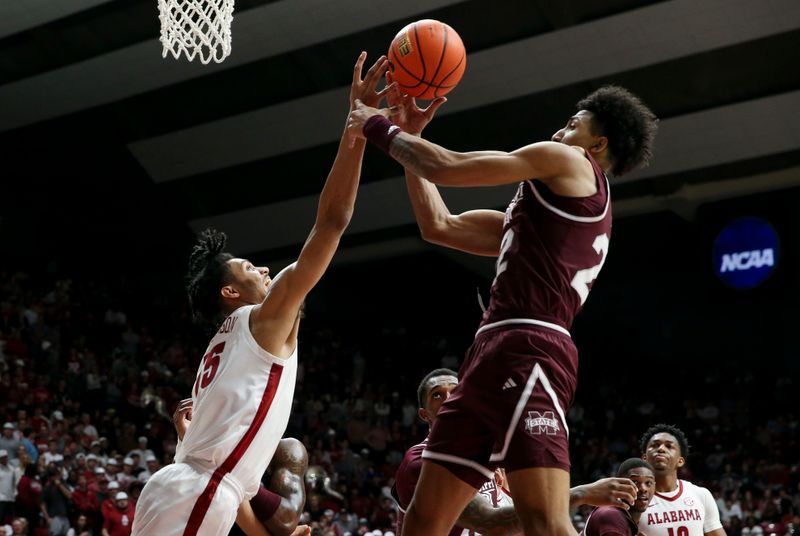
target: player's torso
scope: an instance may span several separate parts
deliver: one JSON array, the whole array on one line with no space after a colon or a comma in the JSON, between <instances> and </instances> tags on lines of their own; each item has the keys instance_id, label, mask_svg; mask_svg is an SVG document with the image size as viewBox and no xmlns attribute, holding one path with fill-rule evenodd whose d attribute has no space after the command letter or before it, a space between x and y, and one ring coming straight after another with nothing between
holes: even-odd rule
<instances>
[{"instance_id":1,"label":"player's torso","mask_svg":"<svg viewBox=\"0 0 800 536\"><path fill-rule=\"evenodd\" d=\"M639 529L648 536L702 536L704 532L704 522L706 518L705 506L697 487L687 482L679 480L679 492L672 497L656 493L650 503L647 509L642 515L639 522Z\"/></svg>"},{"instance_id":2,"label":"player's torso","mask_svg":"<svg viewBox=\"0 0 800 536\"><path fill-rule=\"evenodd\" d=\"M193 391L193 420L176 454L176 460L198 464L205 469L217 469L222 467L239 481L246 490L255 491L262 476L287 425L293 399L297 365L297 348L289 358L283 359L272 356L257 344L249 329L249 314L252 307L243 307L238 309L225 320L211 341L199 367Z\"/></svg>"},{"instance_id":3,"label":"player's torso","mask_svg":"<svg viewBox=\"0 0 800 536\"><path fill-rule=\"evenodd\" d=\"M491 303L484 315L482 326L516 318L533 319L550 323L569 329L575 316L585 301L607 255L611 233L611 206L607 180L598 166L591 160L595 170L597 191L594 195L583 198L569 198L554 195L541 181L531 180L523 181L506 211L502 244L491 293Z\"/></svg>"}]
</instances>

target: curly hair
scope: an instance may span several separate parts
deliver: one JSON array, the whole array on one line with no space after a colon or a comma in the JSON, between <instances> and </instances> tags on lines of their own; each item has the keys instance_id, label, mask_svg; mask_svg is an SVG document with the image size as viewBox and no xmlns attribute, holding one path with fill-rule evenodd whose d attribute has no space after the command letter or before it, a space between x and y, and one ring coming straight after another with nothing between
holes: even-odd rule
<instances>
[{"instance_id":1,"label":"curly hair","mask_svg":"<svg viewBox=\"0 0 800 536\"><path fill-rule=\"evenodd\" d=\"M631 171L648 165L652 155L654 141L658 126L658 119L650 109L637 97L624 88L616 86L603 86L577 103L576 109L590 111L593 115L593 134L608 137L609 151L613 160L612 175L621 176Z\"/></svg>"},{"instance_id":2,"label":"curly hair","mask_svg":"<svg viewBox=\"0 0 800 536\"><path fill-rule=\"evenodd\" d=\"M418 396L419 407L424 407L429 392L428 383L432 378L440 376L452 376L457 377L457 373L451 369L445 368L440 368L432 371L427 374L426 375L419 384L417 392Z\"/></svg>"},{"instance_id":3,"label":"curly hair","mask_svg":"<svg viewBox=\"0 0 800 536\"><path fill-rule=\"evenodd\" d=\"M640 450L643 455L646 452L647 446L654 435L661 433L667 433L675 437L679 445L680 451L680 455L686 458L689 454L689 446L688 441L684 433L676 426L660 423L651 427L645 432L640 441Z\"/></svg>"},{"instance_id":4,"label":"curly hair","mask_svg":"<svg viewBox=\"0 0 800 536\"><path fill-rule=\"evenodd\" d=\"M231 254L223 251L227 241L227 236L222 232L212 229L207 229L202 232L198 241L191 252L186 280L186 286L193 319L199 325L205 325L216 324L223 312L220 307L220 288L228 282L230 275L227 261L233 258Z\"/></svg>"}]
</instances>

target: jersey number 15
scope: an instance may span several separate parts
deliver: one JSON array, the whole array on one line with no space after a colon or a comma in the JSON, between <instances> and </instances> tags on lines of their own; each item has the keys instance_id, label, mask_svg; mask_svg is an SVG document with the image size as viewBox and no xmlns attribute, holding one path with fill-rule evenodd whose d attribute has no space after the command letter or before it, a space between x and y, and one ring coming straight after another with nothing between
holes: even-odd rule
<instances>
[{"instance_id":1,"label":"jersey number 15","mask_svg":"<svg viewBox=\"0 0 800 536\"><path fill-rule=\"evenodd\" d=\"M225 346L225 341L223 341L213 347L203 358L203 369L198 375L194 387L194 395L197 396L199 390L208 386L214 378L217 372L220 362L220 358Z\"/></svg>"}]
</instances>

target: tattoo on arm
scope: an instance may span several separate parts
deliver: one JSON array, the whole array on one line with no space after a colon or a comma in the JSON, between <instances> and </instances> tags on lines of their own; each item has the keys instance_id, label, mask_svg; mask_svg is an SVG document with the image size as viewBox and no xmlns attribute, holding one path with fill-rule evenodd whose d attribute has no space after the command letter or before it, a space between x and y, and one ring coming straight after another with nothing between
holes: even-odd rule
<instances>
[{"instance_id":1,"label":"tattoo on arm","mask_svg":"<svg viewBox=\"0 0 800 536\"><path fill-rule=\"evenodd\" d=\"M390 145L390 154L395 160L413 173L420 176L425 176L424 172L420 167L420 159L415 153L413 147L414 140L406 140L401 135L397 135L392 141Z\"/></svg>"},{"instance_id":2,"label":"tattoo on arm","mask_svg":"<svg viewBox=\"0 0 800 536\"><path fill-rule=\"evenodd\" d=\"M486 497L477 493L459 517L456 523L461 526L474 531L481 532L486 532L496 529L505 529L513 533L521 531L521 524L512 506L508 506L499 508L494 508Z\"/></svg>"}]
</instances>

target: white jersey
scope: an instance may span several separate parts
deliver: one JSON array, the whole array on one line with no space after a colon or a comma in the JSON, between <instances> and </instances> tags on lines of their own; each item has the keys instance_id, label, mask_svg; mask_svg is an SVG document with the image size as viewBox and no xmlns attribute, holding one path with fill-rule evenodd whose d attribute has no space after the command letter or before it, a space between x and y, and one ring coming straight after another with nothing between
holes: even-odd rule
<instances>
[{"instance_id":1,"label":"white jersey","mask_svg":"<svg viewBox=\"0 0 800 536\"><path fill-rule=\"evenodd\" d=\"M484 496L490 501L494 508L498 508L508 506L513 507L513 501L510 495L501 487L497 485L494 473L492 478L483 484L478 493ZM481 536L481 534L468 529L464 529L461 534L461 536Z\"/></svg>"},{"instance_id":2,"label":"white jersey","mask_svg":"<svg viewBox=\"0 0 800 536\"><path fill-rule=\"evenodd\" d=\"M656 492L647 509L641 516L639 522L639 529L648 536L701 536L722 527L717 506L709 490L683 480L678 480L678 488L672 492Z\"/></svg>"},{"instance_id":3,"label":"white jersey","mask_svg":"<svg viewBox=\"0 0 800 536\"><path fill-rule=\"evenodd\" d=\"M234 311L223 323L211 341L199 367L193 391L193 421L176 449L175 461L187 463L200 469L211 470L239 483L247 500L256 494L262 477L288 424L295 386L297 366L297 347L289 358L280 358L272 355L258 345L249 328L249 316L254 306L245 306Z\"/></svg>"}]
</instances>

